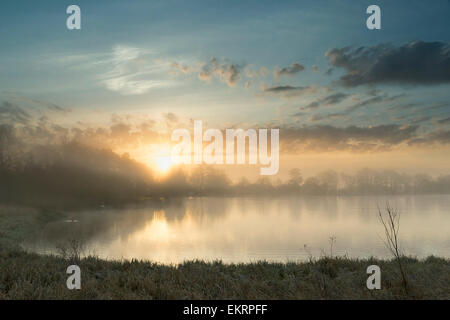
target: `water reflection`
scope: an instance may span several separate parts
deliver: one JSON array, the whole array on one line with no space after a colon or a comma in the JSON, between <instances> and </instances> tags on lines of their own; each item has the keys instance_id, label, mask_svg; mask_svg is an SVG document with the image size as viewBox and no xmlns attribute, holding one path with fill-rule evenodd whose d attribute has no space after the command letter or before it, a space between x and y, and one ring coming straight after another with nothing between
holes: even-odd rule
<instances>
[{"instance_id":1,"label":"water reflection","mask_svg":"<svg viewBox=\"0 0 450 320\"><path fill-rule=\"evenodd\" d=\"M245 262L263 259L273 261L306 260L310 254L317 256L329 253L329 237L337 236L333 250L335 254L353 257L389 256L382 242L383 230L377 219L377 205L383 206L387 200L401 212L401 240L406 253L420 257L429 255L450 256L450 216L449 212L450 196L398 196L389 198L381 197L317 197L283 198L200 198L171 200L159 205L150 203L119 209L107 209L68 213L64 219L48 224L41 232L39 238L24 244L27 248L40 252L56 252L56 245L70 237L82 240L85 244L85 252L95 254L103 258L147 259L164 263L174 263L189 259L222 260L226 262ZM77 220L70 224L64 220Z\"/></svg>"}]
</instances>

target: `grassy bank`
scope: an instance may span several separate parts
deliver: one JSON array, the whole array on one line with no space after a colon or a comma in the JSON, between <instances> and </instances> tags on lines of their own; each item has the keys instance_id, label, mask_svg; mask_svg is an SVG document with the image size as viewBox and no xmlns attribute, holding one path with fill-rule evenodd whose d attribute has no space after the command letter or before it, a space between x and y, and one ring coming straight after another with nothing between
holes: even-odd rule
<instances>
[{"instance_id":1,"label":"grassy bank","mask_svg":"<svg viewBox=\"0 0 450 320\"><path fill-rule=\"evenodd\" d=\"M106 261L95 258L87 258L77 262L82 272L82 290L67 290L65 269L73 262L54 256L41 256L20 251L2 250L0 257L0 299L7 299L450 299L450 261L431 257L425 260L405 259L405 266L409 276L410 288L408 295L404 294L400 276L394 261L335 259L323 258L312 262L283 264L262 262L230 265L219 262L207 263L200 261L193 261L173 266L166 266L143 261ZM368 291L365 284L367 276L365 270L369 264L378 264L382 271L381 290Z\"/></svg>"},{"instance_id":2,"label":"grassy bank","mask_svg":"<svg viewBox=\"0 0 450 320\"><path fill-rule=\"evenodd\" d=\"M10 214L11 209L0 208L0 299L450 299L450 260L432 257L422 260L403 258L403 262L409 281L408 295L403 289L401 278L395 261L382 261L374 259L357 260L344 258L333 258L325 257L302 263L276 263L260 262L248 264L224 264L220 262L212 262L192 261L170 266L157 264L146 261L107 261L92 257L77 260L73 257L42 256L24 251L18 245L23 238L32 235L33 230L52 218L53 213L30 210L15 210L14 215ZM66 285L66 267L74 262L81 267L82 290L67 290ZM372 263L381 267L381 290L367 290L366 285L366 267Z\"/></svg>"}]
</instances>

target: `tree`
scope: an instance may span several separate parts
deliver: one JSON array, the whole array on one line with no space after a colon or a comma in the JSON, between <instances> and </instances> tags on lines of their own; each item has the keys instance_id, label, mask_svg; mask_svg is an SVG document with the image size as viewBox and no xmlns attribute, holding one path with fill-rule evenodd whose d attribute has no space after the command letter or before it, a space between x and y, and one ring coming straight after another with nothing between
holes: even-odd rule
<instances>
[{"instance_id":1,"label":"tree","mask_svg":"<svg viewBox=\"0 0 450 320\"><path fill-rule=\"evenodd\" d=\"M289 178L288 183L292 185L296 185L298 186L302 184L303 180L303 178L300 169L296 168L294 168L289 171Z\"/></svg>"}]
</instances>

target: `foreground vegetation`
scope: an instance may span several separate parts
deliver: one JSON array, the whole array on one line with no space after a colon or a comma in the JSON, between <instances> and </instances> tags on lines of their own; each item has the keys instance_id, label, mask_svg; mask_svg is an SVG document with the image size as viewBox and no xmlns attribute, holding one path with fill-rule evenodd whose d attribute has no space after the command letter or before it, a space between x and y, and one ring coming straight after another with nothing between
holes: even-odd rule
<instances>
[{"instance_id":1,"label":"foreground vegetation","mask_svg":"<svg viewBox=\"0 0 450 320\"><path fill-rule=\"evenodd\" d=\"M410 288L405 295L395 261L361 260L354 260L339 258L322 258L312 262L286 264L262 262L247 264L224 264L220 262L207 263L200 261L193 261L171 266L160 265L144 261L106 261L91 257L77 262L82 271L82 289L69 291L66 287L66 267L73 262L54 256L41 256L20 251L2 250L0 254L0 299L7 299L450 299L450 261L431 257L422 261L405 258L404 265L410 277ZM365 269L371 264L378 264L382 271L382 279L381 290L367 290Z\"/></svg>"},{"instance_id":2,"label":"foreground vegetation","mask_svg":"<svg viewBox=\"0 0 450 320\"><path fill-rule=\"evenodd\" d=\"M16 210L12 216L7 208L0 208L0 299L450 299L450 260L433 257L424 260L402 257L402 264L408 277L408 292L404 290L401 276L395 260L388 261L372 259L357 260L339 257L324 257L306 262L277 263L261 262L246 264L225 264L219 261L214 262L192 261L170 266L144 261L107 261L92 257L80 259L75 252L69 252L65 257L57 256L44 256L23 251L18 245L23 238L30 235L42 224L52 218L52 213L36 211ZM366 267L372 264L379 265L382 271L381 290L367 290L366 285ZM66 267L74 262L81 267L81 290L68 290L66 286Z\"/></svg>"}]
</instances>

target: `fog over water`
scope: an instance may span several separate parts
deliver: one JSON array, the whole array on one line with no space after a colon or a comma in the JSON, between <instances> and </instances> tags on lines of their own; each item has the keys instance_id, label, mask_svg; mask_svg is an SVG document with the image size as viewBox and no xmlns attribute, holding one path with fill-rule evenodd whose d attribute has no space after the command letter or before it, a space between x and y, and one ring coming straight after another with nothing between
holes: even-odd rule
<instances>
[{"instance_id":1,"label":"fog over water","mask_svg":"<svg viewBox=\"0 0 450 320\"><path fill-rule=\"evenodd\" d=\"M400 213L400 241L405 254L420 257L431 255L450 257L450 215L448 211L450 204L450 195L405 195L400 196L315 196L263 198L259 197L203 197L168 200L158 204L150 203L135 205L120 209L102 208L95 210L66 212L63 219L49 223L39 233L38 237L22 245L29 250L44 253L58 253L57 247L63 245L67 240L76 239L83 243L84 254L94 254L106 259L146 259L163 263L176 263L191 259L220 260L227 262L247 262L259 260L280 261L297 261L331 254L330 237L335 237L332 255L355 257L390 257L383 243L384 232L377 216L377 204L383 209L387 201Z\"/></svg>"}]
</instances>

